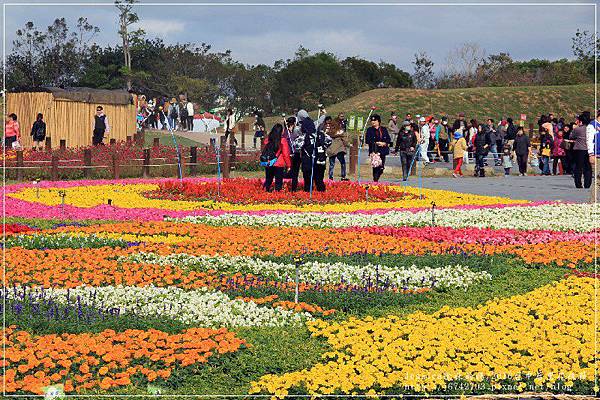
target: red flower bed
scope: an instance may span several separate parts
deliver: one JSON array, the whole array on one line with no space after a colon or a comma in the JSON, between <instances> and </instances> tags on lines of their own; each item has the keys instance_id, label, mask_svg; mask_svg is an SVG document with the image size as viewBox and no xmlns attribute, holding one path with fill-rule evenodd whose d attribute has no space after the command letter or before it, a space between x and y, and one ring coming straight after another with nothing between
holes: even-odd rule
<instances>
[{"instance_id":1,"label":"red flower bed","mask_svg":"<svg viewBox=\"0 0 600 400\"><path fill-rule=\"evenodd\" d=\"M266 192L263 186L263 181L259 179L224 179L220 185L220 196L217 182L167 181L159 184L159 189L145 194L148 198L159 199L199 201L210 200L217 200L237 204L263 204L282 203L298 205L313 203L324 204L347 203L365 201L366 195L366 186L351 182L326 182L326 192L314 192L311 200L308 192L301 192L291 193L290 183L286 183L282 192ZM369 195L369 201L383 202L414 198L416 196L409 194L404 194L385 185L370 186Z\"/></svg>"},{"instance_id":2,"label":"red flower bed","mask_svg":"<svg viewBox=\"0 0 600 400\"><path fill-rule=\"evenodd\" d=\"M18 224L7 224L6 223L5 228L6 235L10 235L12 234L30 232L36 229L34 229L26 225Z\"/></svg>"}]
</instances>

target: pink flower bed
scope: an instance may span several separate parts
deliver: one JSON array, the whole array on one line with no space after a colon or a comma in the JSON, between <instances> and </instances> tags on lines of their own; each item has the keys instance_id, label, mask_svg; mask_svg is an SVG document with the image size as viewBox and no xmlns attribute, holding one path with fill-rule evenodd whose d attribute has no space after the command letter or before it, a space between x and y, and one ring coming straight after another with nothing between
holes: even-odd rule
<instances>
[{"instance_id":1,"label":"pink flower bed","mask_svg":"<svg viewBox=\"0 0 600 400\"><path fill-rule=\"evenodd\" d=\"M593 243L598 231L584 232L563 232L547 230L531 230L527 231L508 229L470 228L426 227L372 227L368 228L348 228L342 230L358 231L387 236L392 236L401 239L414 239L437 242L467 244L496 245L508 245L539 244L560 241L577 241L589 243Z\"/></svg>"}]
</instances>

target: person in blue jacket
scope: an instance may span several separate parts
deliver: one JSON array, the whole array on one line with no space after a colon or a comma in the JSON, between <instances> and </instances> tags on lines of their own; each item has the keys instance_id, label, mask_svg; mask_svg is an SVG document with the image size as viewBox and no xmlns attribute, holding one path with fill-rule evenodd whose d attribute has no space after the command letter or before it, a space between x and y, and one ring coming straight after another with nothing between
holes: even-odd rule
<instances>
[{"instance_id":1,"label":"person in blue jacket","mask_svg":"<svg viewBox=\"0 0 600 400\"><path fill-rule=\"evenodd\" d=\"M369 147L369 153L370 159L373 160L372 154L378 154L381 160L381 165L375 165L372 160L373 173L373 181L378 182L384 170L386 157L389 153L389 147L391 146L392 142L391 138L386 128L386 127L381 126L381 117L377 114L373 114L370 118L371 127L366 130L365 142Z\"/></svg>"}]
</instances>

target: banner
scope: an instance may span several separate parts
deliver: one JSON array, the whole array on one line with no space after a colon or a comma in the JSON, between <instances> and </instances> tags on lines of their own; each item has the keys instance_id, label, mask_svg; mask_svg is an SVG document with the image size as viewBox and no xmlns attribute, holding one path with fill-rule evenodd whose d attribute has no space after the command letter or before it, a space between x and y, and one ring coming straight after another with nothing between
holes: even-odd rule
<instances>
[{"instance_id":1,"label":"banner","mask_svg":"<svg viewBox=\"0 0 600 400\"><path fill-rule=\"evenodd\" d=\"M360 116L359 116L357 120L357 130L362 130L364 126L364 117Z\"/></svg>"},{"instance_id":2,"label":"banner","mask_svg":"<svg viewBox=\"0 0 600 400\"><path fill-rule=\"evenodd\" d=\"M354 130L355 128L356 117L353 115L352 115L349 117L347 130Z\"/></svg>"}]
</instances>

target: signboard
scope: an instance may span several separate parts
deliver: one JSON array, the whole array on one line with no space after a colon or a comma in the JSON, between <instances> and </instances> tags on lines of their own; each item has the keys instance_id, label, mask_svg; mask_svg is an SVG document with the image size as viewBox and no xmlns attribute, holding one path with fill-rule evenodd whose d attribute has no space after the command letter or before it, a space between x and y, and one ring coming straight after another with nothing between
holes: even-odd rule
<instances>
[{"instance_id":1,"label":"signboard","mask_svg":"<svg viewBox=\"0 0 600 400\"><path fill-rule=\"evenodd\" d=\"M519 122L519 126L523 127L525 126L525 122L524 120L520 120Z\"/></svg>"},{"instance_id":2,"label":"signboard","mask_svg":"<svg viewBox=\"0 0 600 400\"><path fill-rule=\"evenodd\" d=\"M359 116L357 120L357 130L362 130L364 126L364 117L360 116Z\"/></svg>"},{"instance_id":3,"label":"signboard","mask_svg":"<svg viewBox=\"0 0 600 400\"><path fill-rule=\"evenodd\" d=\"M527 119L526 114L521 114L520 117L521 120L525 121Z\"/></svg>"},{"instance_id":4,"label":"signboard","mask_svg":"<svg viewBox=\"0 0 600 400\"><path fill-rule=\"evenodd\" d=\"M348 123L348 130L354 130L355 128L356 117L353 115L352 114L349 118Z\"/></svg>"}]
</instances>

